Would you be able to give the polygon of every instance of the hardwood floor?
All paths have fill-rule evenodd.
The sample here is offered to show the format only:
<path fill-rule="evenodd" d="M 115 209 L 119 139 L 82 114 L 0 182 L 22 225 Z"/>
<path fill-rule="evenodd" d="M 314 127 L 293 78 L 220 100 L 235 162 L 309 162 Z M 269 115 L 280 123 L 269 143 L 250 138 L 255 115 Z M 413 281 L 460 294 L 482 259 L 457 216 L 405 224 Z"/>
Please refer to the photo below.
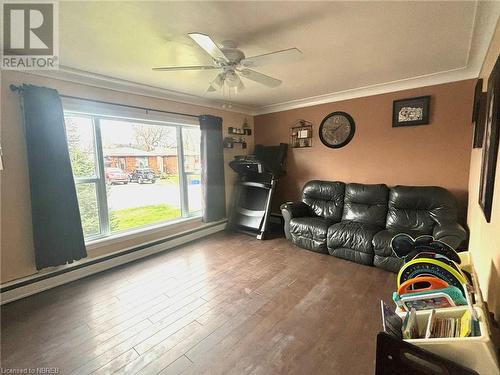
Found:
<path fill-rule="evenodd" d="M 379 301 L 383 299 L 388 302 L 395 285 L 395 275 L 378 269 L 299 249 L 284 239 L 259 241 L 246 235 L 219 233 L 202 240 L 11 303 L 1 307 L 1 364 L 3 368 L 28 368 L 51 367 L 58 368 L 60 374 L 251 374 L 373 374 L 375 359 L 375 335 L 381 328 Z"/>

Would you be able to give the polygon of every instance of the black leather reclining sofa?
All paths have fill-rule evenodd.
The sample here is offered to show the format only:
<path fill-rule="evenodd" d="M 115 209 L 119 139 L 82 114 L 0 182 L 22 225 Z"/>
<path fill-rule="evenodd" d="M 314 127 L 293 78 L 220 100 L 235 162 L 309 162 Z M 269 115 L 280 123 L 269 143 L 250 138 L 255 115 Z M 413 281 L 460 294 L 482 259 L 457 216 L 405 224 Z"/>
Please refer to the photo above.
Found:
<path fill-rule="evenodd" d="M 456 249 L 467 237 L 466 231 L 457 221 L 457 204 L 453 195 L 446 189 L 439 187 L 396 186 L 389 189 L 385 184 L 366 184 L 320 181 L 315 180 L 307 183 L 303 189 L 301 201 L 296 203 L 286 203 L 281 206 L 285 224 L 285 237 L 302 248 L 332 255 L 366 265 L 373 265 L 396 273 L 403 264 L 402 260 L 394 256 L 390 247 L 391 238 L 398 233 L 406 233 L 414 236 L 429 234 L 451 246 Z"/>

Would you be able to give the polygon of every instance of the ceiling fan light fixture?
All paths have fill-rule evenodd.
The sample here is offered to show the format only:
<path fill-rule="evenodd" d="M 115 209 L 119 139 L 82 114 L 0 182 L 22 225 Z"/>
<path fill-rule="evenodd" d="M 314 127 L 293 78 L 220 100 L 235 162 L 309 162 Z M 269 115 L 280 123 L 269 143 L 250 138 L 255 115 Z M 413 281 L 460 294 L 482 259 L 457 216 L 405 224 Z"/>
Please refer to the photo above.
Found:
<path fill-rule="evenodd" d="M 220 88 L 224 85 L 225 78 L 224 73 L 219 73 L 214 80 L 213 83 Z"/>
<path fill-rule="evenodd" d="M 228 86 L 231 87 L 237 87 L 241 81 L 240 77 L 233 71 L 230 71 L 226 73 L 225 80 L 226 81 Z"/>
<path fill-rule="evenodd" d="M 215 92 L 216 90 L 216 89 L 213 85 L 212 83 L 211 83 L 208 88 L 207 91 L 208 92 Z"/>

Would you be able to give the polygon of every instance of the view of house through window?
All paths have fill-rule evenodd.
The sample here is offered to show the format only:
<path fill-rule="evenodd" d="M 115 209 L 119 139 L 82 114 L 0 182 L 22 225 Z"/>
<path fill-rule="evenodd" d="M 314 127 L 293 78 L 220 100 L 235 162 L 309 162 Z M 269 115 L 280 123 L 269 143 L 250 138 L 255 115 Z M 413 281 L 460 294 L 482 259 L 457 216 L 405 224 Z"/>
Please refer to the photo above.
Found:
<path fill-rule="evenodd" d="M 67 112 L 65 116 L 68 144 L 77 192 L 84 233 L 87 239 L 101 237 L 118 232 L 139 228 L 199 214 L 201 209 L 200 140 L 200 129 L 194 126 L 142 121 Z"/>

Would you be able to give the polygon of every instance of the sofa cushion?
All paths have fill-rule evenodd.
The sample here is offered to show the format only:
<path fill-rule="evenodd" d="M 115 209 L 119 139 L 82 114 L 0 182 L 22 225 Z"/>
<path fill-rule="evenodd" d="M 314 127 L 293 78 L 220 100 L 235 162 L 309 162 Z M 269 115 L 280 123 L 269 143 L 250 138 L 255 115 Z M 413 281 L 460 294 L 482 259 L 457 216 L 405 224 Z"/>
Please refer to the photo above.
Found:
<path fill-rule="evenodd" d="M 352 260 L 366 264 L 372 264 L 373 258 L 373 248 L 372 241 L 373 237 L 381 228 L 374 225 L 350 221 L 342 221 L 342 222 L 331 225 L 328 230 L 327 241 L 328 250 L 330 254 L 346 259 Z M 355 251 L 366 255 L 362 257 L 362 261 L 359 260 L 360 255 L 355 255 Z M 349 249 L 353 251 L 346 251 Z"/>
<path fill-rule="evenodd" d="M 310 207 L 311 213 L 317 216 L 327 218 L 337 222 L 341 220 L 343 208 L 345 184 L 342 182 L 331 182 L 314 180 L 307 182 L 303 189 L 302 196 L 302 201 Z"/>
<path fill-rule="evenodd" d="M 372 266 L 374 259 L 374 255 L 357 251 L 350 248 L 337 248 L 329 250 L 330 254 L 338 258 L 339 258 L 355 262 L 363 265 Z"/>
<path fill-rule="evenodd" d="M 402 266 L 403 266 L 404 262 L 403 260 L 394 256 L 380 256 L 376 254 L 375 253 L 373 261 L 373 265 L 377 267 L 391 272 L 398 273 Z"/>
<path fill-rule="evenodd" d="M 290 233 L 292 242 L 298 246 L 318 252 L 327 253 L 327 249 L 326 244 L 328 228 L 332 224 L 332 220 L 319 217 L 300 217 L 291 219 L 290 224 Z"/>
<path fill-rule="evenodd" d="M 387 213 L 387 209 L 389 189 L 383 184 L 371 185 L 352 183 L 346 185 L 345 192 L 342 220 L 352 221 L 374 225 L 381 227 L 385 227 Z"/>
<path fill-rule="evenodd" d="M 389 256 L 396 256 L 392 251 L 391 244 L 392 238 L 398 234 L 403 233 L 408 234 L 414 238 L 426 233 L 416 231 L 406 230 L 382 230 L 375 234 L 373 238 L 373 248 L 376 255 L 388 257 Z"/>
<path fill-rule="evenodd" d="M 396 257 L 392 250 L 391 245 L 392 238 L 396 235 L 402 233 L 410 234 L 414 238 L 426 233 L 408 230 L 382 230 L 374 235 L 372 242 L 375 256 L 374 257 L 374 266 L 393 272 L 398 272 L 401 267 L 404 263 L 403 259 Z"/>
<path fill-rule="evenodd" d="M 433 228 L 436 224 L 440 224 L 453 223 L 457 221 L 457 204 L 453 195 L 447 190 L 443 188 L 430 186 L 425 187 L 401 186 L 397 186 L 390 189 L 386 228 L 399 230 L 402 229 L 418 231 L 422 234 L 432 234 Z"/>

